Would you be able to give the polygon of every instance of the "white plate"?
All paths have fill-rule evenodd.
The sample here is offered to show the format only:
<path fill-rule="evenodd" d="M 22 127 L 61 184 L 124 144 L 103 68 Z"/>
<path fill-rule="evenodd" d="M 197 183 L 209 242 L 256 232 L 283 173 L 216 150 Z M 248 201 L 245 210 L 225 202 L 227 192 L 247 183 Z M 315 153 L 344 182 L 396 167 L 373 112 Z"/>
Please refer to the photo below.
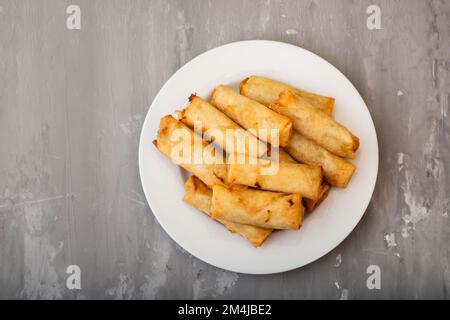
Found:
<path fill-rule="evenodd" d="M 376 181 L 378 166 L 378 145 L 374 125 L 366 105 L 357 91 L 348 79 L 332 65 L 318 56 L 304 49 L 284 43 L 269 41 L 243 41 L 222 46 L 209 51 L 192 60 L 176 72 L 162 88 L 154 100 L 146 117 L 141 134 L 139 150 L 139 169 L 144 192 L 151 209 L 164 230 L 182 247 L 196 257 L 219 268 L 242 273 L 259 274 L 277 273 L 294 269 L 315 261 L 332 250 L 346 238 L 361 219 L 370 201 Z M 181 199 L 184 193 L 183 184 L 187 175 L 167 158 L 160 154 L 152 143 L 158 129 L 160 118 L 186 105 L 188 96 L 194 92 L 207 99 L 212 89 L 221 83 L 235 87 L 243 79 L 252 74 L 269 77 L 313 92 L 336 97 L 334 117 L 360 138 L 361 144 L 355 162 L 357 170 L 346 189 L 333 188 L 325 202 L 312 214 L 307 216 L 300 231 L 283 231 L 273 233 L 261 247 L 256 249 L 239 236 L 231 234 L 226 228 L 184 203 Z"/>

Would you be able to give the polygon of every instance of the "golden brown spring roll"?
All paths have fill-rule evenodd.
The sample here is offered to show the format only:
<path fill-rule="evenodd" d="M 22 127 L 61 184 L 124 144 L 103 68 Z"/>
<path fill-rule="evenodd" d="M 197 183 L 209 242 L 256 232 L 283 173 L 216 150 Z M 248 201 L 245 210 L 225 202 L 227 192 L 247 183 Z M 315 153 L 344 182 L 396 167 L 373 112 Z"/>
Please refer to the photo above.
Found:
<path fill-rule="evenodd" d="M 266 78 L 257 76 L 252 76 L 245 79 L 240 83 L 240 93 L 245 96 L 267 106 L 277 101 L 282 91 L 289 90 L 302 97 L 308 100 L 311 105 L 323 111 L 329 115 L 332 115 L 335 100 L 334 98 L 322 96 L 299 89 L 290 86 L 280 82 Z"/>
<path fill-rule="evenodd" d="M 321 188 L 320 195 L 318 200 L 312 200 L 307 198 L 303 198 L 303 203 L 305 207 L 308 212 L 312 212 L 314 210 L 324 201 L 327 196 L 330 189 L 330 186 L 326 183 L 324 183 Z"/>
<path fill-rule="evenodd" d="M 226 184 L 227 172 L 227 167 L 225 163 L 222 164 L 205 161 L 204 154 L 208 152 L 207 147 L 207 143 L 198 136 L 195 138 L 200 139 L 200 148 L 196 147 L 194 138 L 196 134 L 192 130 L 182 123 L 171 116 L 167 115 L 160 120 L 160 126 L 157 135 L 157 139 L 153 141 L 154 145 L 158 148 L 159 151 L 170 158 L 175 162 L 181 162 L 177 163 L 186 170 L 197 176 L 205 183 L 210 186 L 217 184 Z M 183 138 L 187 140 L 186 144 L 190 146 L 190 154 L 186 156 L 185 161 L 177 161 L 176 157 L 180 155 L 175 153 L 185 144 Z M 201 159 L 201 161 L 196 161 L 196 159 Z M 214 153 L 213 149 L 210 154 Z"/>
<path fill-rule="evenodd" d="M 231 184 L 240 184 L 260 189 L 288 193 L 299 193 L 304 197 L 315 200 L 319 199 L 323 175 L 321 167 L 295 163 L 267 161 L 266 162 L 258 161 L 257 163 L 247 162 L 243 164 L 237 163 L 230 163 L 228 169 L 228 182 Z"/>
<path fill-rule="evenodd" d="M 201 180 L 194 176 L 192 176 L 185 182 L 185 194 L 183 198 L 183 201 L 205 213 L 209 216 L 211 216 L 211 212 L 212 190 L 205 185 Z M 247 239 L 254 247 L 260 247 L 272 231 L 272 229 L 261 228 L 249 225 L 245 225 L 227 221 L 222 219 L 217 219 L 217 221 L 223 224 L 227 229 L 233 233 L 236 233 Z"/>
<path fill-rule="evenodd" d="M 305 99 L 289 91 L 283 91 L 278 101 L 269 107 L 279 113 L 289 117 L 292 120 L 295 131 L 296 130 L 304 136 L 314 141 L 329 151 L 339 156 L 355 159 L 355 152 L 359 146 L 359 139 L 353 135 L 350 131 L 330 117 L 315 108 Z"/>
<path fill-rule="evenodd" d="M 259 157 L 263 155 L 267 152 L 267 148 L 266 144 L 257 139 L 254 135 L 243 129 L 226 115 L 215 107 L 196 95 L 191 95 L 189 99 L 190 103 L 188 107 L 182 111 L 180 121 L 193 129 L 196 122 L 201 122 L 201 129 L 206 138 L 210 139 L 213 138 L 215 143 L 224 150 L 230 153 L 242 152 L 250 155 L 254 157 Z M 212 135 L 205 134 L 209 131 Z"/>
<path fill-rule="evenodd" d="M 255 135 L 262 140 L 270 143 L 276 147 L 286 145 L 290 136 L 292 128 L 292 123 L 288 117 L 279 114 L 271 110 L 265 106 L 240 94 L 225 86 L 221 85 L 213 90 L 211 99 L 211 103 L 233 120 L 246 129 L 253 130 Z M 276 138 L 272 137 L 271 130 L 276 130 Z"/>
<path fill-rule="evenodd" d="M 234 186 L 226 187 L 216 184 L 213 188 L 213 195 L 211 209 L 211 216 L 215 219 L 223 219 L 238 223 L 257 226 L 265 228 L 282 229 L 299 229 L 303 218 L 304 210 L 300 194 L 288 194 L 257 190 L 249 189 L 242 186 Z"/>
<path fill-rule="evenodd" d="M 332 185 L 338 187 L 346 187 L 356 168 L 353 164 L 333 154 L 313 141 L 294 131 L 288 145 L 286 147 L 287 152 L 300 162 L 305 164 L 321 166 L 324 171 L 324 175 L 327 181 Z"/>

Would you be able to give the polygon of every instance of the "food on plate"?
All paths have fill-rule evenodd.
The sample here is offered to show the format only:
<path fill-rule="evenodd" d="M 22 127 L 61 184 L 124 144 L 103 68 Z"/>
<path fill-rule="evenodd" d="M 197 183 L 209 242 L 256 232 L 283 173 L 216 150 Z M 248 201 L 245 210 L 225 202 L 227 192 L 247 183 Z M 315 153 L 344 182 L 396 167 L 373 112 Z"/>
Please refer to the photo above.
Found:
<path fill-rule="evenodd" d="M 287 145 L 292 129 L 292 123 L 289 118 L 273 111 L 263 105 L 240 94 L 225 86 L 221 85 L 213 90 L 211 97 L 211 103 L 233 120 L 246 129 L 253 130 L 255 135 L 262 140 L 270 143 L 275 147 Z"/>
<path fill-rule="evenodd" d="M 211 204 L 213 191 L 199 179 L 192 175 L 185 183 L 185 194 L 183 198 L 183 201 L 203 212 L 209 216 L 211 216 Z M 222 219 L 217 219 L 217 221 L 224 225 L 227 229 L 233 233 L 236 233 L 247 239 L 254 247 L 259 247 L 265 241 L 272 231 L 272 229 L 262 228 L 250 225 L 241 224 L 232 222 Z"/>
<path fill-rule="evenodd" d="M 311 105 L 306 99 L 300 96 L 296 95 L 290 91 L 283 91 L 280 95 L 279 99 L 274 103 L 270 105 L 271 109 L 290 118 L 295 129 L 304 136 L 312 140 L 329 151 L 339 156 L 354 159 L 355 153 L 359 146 L 359 139 L 355 136 L 346 128 L 327 115 Z"/>
<path fill-rule="evenodd" d="M 231 186 L 227 187 L 220 185 L 213 186 L 213 192 L 211 208 L 211 216 L 215 219 L 223 219 L 237 223 L 275 229 L 299 229 L 303 218 L 304 210 L 300 194 L 288 194 L 250 189 L 250 188 L 242 186 Z"/>
<path fill-rule="evenodd" d="M 298 161 L 306 164 L 320 166 L 323 168 L 325 178 L 332 186 L 341 187 L 346 187 L 356 168 L 353 164 L 346 160 L 333 154 L 313 141 L 294 131 L 288 145 L 285 147 L 288 153 Z"/>
<path fill-rule="evenodd" d="M 359 139 L 331 117 L 334 106 L 334 99 L 305 91 L 265 77 L 251 76 L 240 83 L 240 93 L 222 85 L 216 87 L 211 94 L 211 101 L 207 101 L 194 94 L 190 96 L 188 106 L 177 112 L 179 121 L 169 114 L 161 118 L 157 136 L 153 143 L 161 153 L 192 174 L 184 184 L 185 190 L 183 201 L 225 226 L 228 230 L 245 238 L 255 247 L 260 247 L 274 230 L 297 230 L 302 226 L 305 212 L 313 212 L 326 199 L 332 187 L 346 188 L 357 167 L 345 158 L 354 159 L 356 151 L 359 147 Z"/>
<path fill-rule="evenodd" d="M 333 98 L 323 96 L 308 92 L 268 78 L 257 76 L 250 76 L 242 81 L 240 84 L 240 93 L 245 96 L 267 106 L 277 101 L 282 91 L 289 90 L 302 97 L 308 100 L 311 105 L 323 111 L 329 115 L 332 115 L 335 99 Z"/>
<path fill-rule="evenodd" d="M 169 115 L 166 115 L 160 121 L 160 126 L 157 135 L 157 139 L 152 142 L 158 149 L 163 154 L 170 158 L 184 169 L 200 178 L 203 182 L 209 186 L 217 184 L 226 184 L 227 172 L 227 167 L 225 163 L 210 163 L 203 161 L 205 153 L 213 154 L 214 150 L 210 151 L 205 141 L 201 140 L 193 131 L 181 122 Z M 187 146 L 192 151 L 191 154 L 182 154 L 182 150 L 180 150 L 180 145 Z M 195 139 L 200 139 L 200 148 L 196 148 Z M 195 161 L 201 159 L 201 161 Z"/>
<path fill-rule="evenodd" d="M 315 200 L 319 198 L 323 175 L 321 167 L 295 163 L 289 163 L 285 162 L 275 163 L 272 161 L 265 161 L 259 160 L 252 162 L 247 161 L 244 163 L 230 163 L 228 169 L 228 176 L 227 180 L 229 184 L 240 184 L 259 189 L 288 193 L 299 193 L 304 197 Z"/>
<path fill-rule="evenodd" d="M 193 129 L 196 123 L 200 124 L 202 133 L 206 134 L 205 139 L 210 140 L 229 153 L 242 152 L 254 156 L 259 157 L 263 155 L 267 152 L 267 146 L 255 136 L 246 131 L 222 112 L 212 105 L 203 99 L 195 95 L 191 95 L 189 98 L 190 103 L 187 108 L 181 111 L 180 121 Z"/>

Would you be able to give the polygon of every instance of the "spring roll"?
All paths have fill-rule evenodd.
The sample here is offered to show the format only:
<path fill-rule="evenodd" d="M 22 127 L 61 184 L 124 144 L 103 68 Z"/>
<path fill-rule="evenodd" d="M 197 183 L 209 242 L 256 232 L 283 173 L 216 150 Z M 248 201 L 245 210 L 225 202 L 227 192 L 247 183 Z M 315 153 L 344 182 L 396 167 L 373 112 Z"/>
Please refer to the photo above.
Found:
<path fill-rule="evenodd" d="M 298 161 L 305 164 L 321 166 L 323 169 L 325 178 L 332 186 L 341 187 L 341 188 L 346 187 L 356 168 L 353 164 L 333 154 L 313 141 L 294 131 L 288 145 L 286 148 L 287 152 L 291 155 Z"/>
<path fill-rule="evenodd" d="M 314 200 L 319 199 L 323 175 L 321 167 L 295 163 L 268 161 L 260 161 L 247 162 L 243 163 L 235 162 L 229 164 L 227 181 L 231 184 L 240 184 L 260 189 L 278 192 L 291 193 L 299 193 L 304 197 Z"/>
<path fill-rule="evenodd" d="M 302 97 L 308 100 L 311 105 L 326 113 L 331 116 L 332 115 L 335 99 L 330 97 L 321 96 L 316 94 L 310 93 L 300 89 L 292 87 L 283 83 L 263 77 L 256 76 L 252 76 L 245 79 L 240 83 L 240 93 L 245 96 L 267 106 L 277 101 L 282 91 L 289 90 Z"/>
<path fill-rule="evenodd" d="M 240 186 L 234 186 L 226 187 L 216 184 L 213 188 L 213 193 L 211 209 L 211 215 L 213 219 L 223 219 L 237 223 L 275 229 L 299 229 L 303 218 L 304 210 L 300 194 L 288 194 L 257 190 L 250 189 Z"/>
<path fill-rule="evenodd" d="M 211 217 L 211 212 L 212 190 L 205 185 L 201 180 L 194 176 L 192 176 L 185 182 L 185 194 L 182 201 L 184 201 L 193 207 L 198 209 Z M 261 228 L 249 225 L 239 224 L 221 219 L 217 219 L 217 221 L 224 225 L 227 229 L 233 233 L 237 233 L 246 239 L 255 247 L 260 247 L 273 230 L 271 229 Z"/>
<path fill-rule="evenodd" d="M 211 103 L 233 120 L 246 129 L 252 130 L 259 139 L 270 143 L 276 147 L 286 145 L 290 136 L 292 129 L 292 123 L 288 117 L 279 114 L 271 110 L 265 106 L 240 94 L 225 86 L 221 85 L 213 90 L 211 99 Z M 273 134 L 272 130 L 275 130 L 275 137 Z"/>
<path fill-rule="evenodd" d="M 263 155 L 267 152 L 267 148 L 266 144 L 257 139 L 254 135 L 243 129 L 226 115 L 203 99 L 195 95 L 191 95 L 189 99 L 190 103 L 188 107 L 182 111 L 180 121 L 193 129 L 196 123 L 201 123 L 201 130 L 207 140 L 212 140 L 221 148 L 229 153 L 243 152 L 254 157 L 259 157 Z"/>
<path fill-rule="evenodd" d="M 313 107 L 307 100 L 288 91 L 283 91 L 278 101 L 270 106 L 271 109 L 290 118 L 292 120 L 295 131 L 296 130 L 304 136 L 312 140 L 329 151 L 339 156 L 354 159 L 355 153 L 359 146 L 359 139 L 356 137 L 346 128 L 327 115 Z"/>
<path fill-rule="evenodd" d="M 307 212 L 311 212 L 315 210 L 325 199 L 328 195 L 328 193 L 330 189 L 330 185 L 326 183 L 324 183 L 321 188 L 320 195 L 318 200 L 312 200 L 307 198 L 303 198 L 303 203 Z"/>
<path fill-rule="evenodd" d="M 167 156 L 183 168 L 200 178 L 203 182 L 209 186 L 216 184 L 226 184 L 227 172 L 227 167 L 223 160 L 222 163 L 211 161 L 207 161 L 204 154 L 210 154 L 214 155 L 214 150 L 203 140 L 189 128 L 181 122 L 177 120 L 170 115 L 167 115 L 160 120 L 160 126 L 157 135 L 157 139 L 152 142 L 161 153 Z M 196 143 L 196 139 L 200 139 L 200 143 Z M 184 155 L 184 152 L 189 153 Z"/>

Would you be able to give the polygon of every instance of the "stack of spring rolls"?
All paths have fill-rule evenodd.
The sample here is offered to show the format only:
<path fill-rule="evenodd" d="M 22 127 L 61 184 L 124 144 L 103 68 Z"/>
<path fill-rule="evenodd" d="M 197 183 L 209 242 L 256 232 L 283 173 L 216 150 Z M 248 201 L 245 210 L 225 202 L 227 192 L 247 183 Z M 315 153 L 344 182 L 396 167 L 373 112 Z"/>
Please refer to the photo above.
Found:
<path fill-rule="evenodd" d="M 240 94 L 222 84 L 214 89 L 209 102 L 195 95 L 189 96 L 189 105 L 178 113 L 178 120 L 169 114 L 161 119 L 157 137 L 153 142 L 160 152 L 170 158 L 177 164 L 192 174 L 185 184 L 185 193 L 183 200 L 225 226 L 233 233 L 237 233 L 246 239 L 255 247 L 259 247 L 274 230 L 296 230 L 301 227 L 305 211 L 312 212 L 326 197 L 331 187 L 346 188 L 356 168 L 348 159 L 354 159 L 360 140 L 346 128 L 332 118 L 335 99 L 311 93 L 264 77 L 252 76 L 240 82 Z M 183 132 L 184 149 L 180 150 L 180 131 Z M 206 155 L 215 161 L 203 161 Z"/>

